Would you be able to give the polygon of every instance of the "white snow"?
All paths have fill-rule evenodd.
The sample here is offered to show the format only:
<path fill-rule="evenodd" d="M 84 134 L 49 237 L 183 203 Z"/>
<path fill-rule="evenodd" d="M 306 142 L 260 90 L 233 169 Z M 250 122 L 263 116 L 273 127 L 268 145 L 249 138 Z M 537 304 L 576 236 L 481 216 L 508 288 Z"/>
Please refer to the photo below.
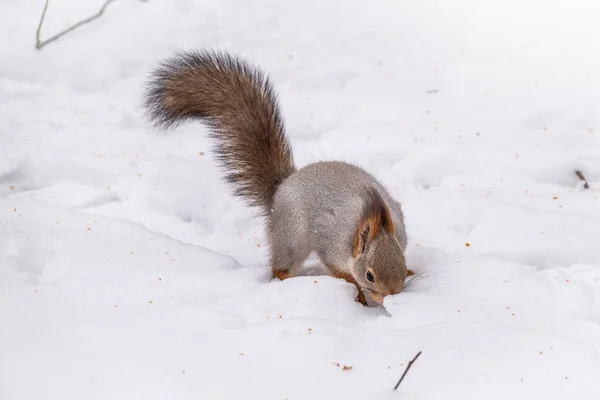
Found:
<path fill-rule="evenodd" d="M 600 388 L 600 6 L 596 0 L 454 1 L 287 1 L 115 1 L 101 18 L 36 52 L 34 38 L 43 0 L 3 0 L 0 5 L 0 400 L 227 399 L 597 399 Z M 211 47 L 238 53 L 267 70 L 277 88 L 297 161 L 301 165 L 326 158 L 358 162 L 380 178 L 404 205 L 409 239 L 409 264 L 422 275 L 401 294 L 386 299 L 385 308 L 365 308 L 354 301 L 355 289 L 343 281 L 323 276 L 306 276 L 271 283 L 261 222 L 223 183 L 203 127 L 191 123 L 168 135 L 157 134 L 145 121 L 139 103 L 147 72 L 175 51 Z M 51 0 L 42 39 L 97 11 L 103 1 Z M 421 349 L 423 353 L 396 393 L 392 389 L 410 359 Z M 592 186 L 586 191 L 574 173 L 579 168 Z"/>

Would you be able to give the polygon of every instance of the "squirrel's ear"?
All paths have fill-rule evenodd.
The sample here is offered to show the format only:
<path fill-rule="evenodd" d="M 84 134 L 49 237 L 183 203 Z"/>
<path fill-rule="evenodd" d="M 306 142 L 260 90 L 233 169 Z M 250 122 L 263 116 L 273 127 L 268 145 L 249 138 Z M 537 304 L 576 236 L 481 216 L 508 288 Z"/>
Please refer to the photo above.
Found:
<path fill-rule="evenodd" d="M 379 193 L 374 187 L 370 187 L 367 193 L 367 198 L 365 203 L 365 207 L 362 214 L 371 218 L 376 225 L 386 230 L 389 234 L 394 235 L 396 234 L 396 228 L 389 208 Z M 379 228 L 376 233 L 379 234 Z"/>
<path fill-rule="evenodd" d="M 354 234 L 353 241 L 353 256 L 357 257 L 365 252 L 367 243 L 371 240 L 378 234 L 377 230 L 380 228 L 376 225 L 372 219 L 362 219 L 359 223 L 358 227 Z"/>
<path fill-rule="evenodd" d="M 395 227 L 390 210 L 375 188 L 371 187 L 367 192 L 364 205 L 363 212 L 356 231 L 353 238 L 353 254 L 355 258 L 360 254 L 364 253 L 369 242 L 376 238 L 379 234 L 382 228 L 386 230 L 389 234 L 395 235 Z"/>

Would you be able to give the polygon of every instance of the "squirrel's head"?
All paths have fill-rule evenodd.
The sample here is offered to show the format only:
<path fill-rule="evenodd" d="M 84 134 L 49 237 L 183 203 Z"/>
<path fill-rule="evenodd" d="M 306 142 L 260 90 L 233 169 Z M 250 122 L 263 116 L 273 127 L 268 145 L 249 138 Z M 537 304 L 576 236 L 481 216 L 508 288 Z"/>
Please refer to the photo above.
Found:
<path fill-rule="evenodd" d="M 396 227 L 389 209 L 380 195 L 375 189 L 371 187 L 365 200 L 363 212 L 354 235 L 352 244 L 354 261 L 353 276 L 365 294 L 372 298 L 377 304 L 383 304 L 385 296 L 397 294 L 403 289 L 407 276 L 412 275 L 412 271 L 408 270 L 403 249 L 396 236 Z"/>

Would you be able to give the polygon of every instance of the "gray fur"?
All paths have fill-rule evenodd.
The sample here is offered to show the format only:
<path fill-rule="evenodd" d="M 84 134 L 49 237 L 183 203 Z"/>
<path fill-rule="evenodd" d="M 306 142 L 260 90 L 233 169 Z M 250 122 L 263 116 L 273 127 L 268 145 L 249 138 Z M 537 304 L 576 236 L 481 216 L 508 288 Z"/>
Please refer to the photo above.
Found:
<path fill-rule="evenodd" d="M 374 186 L 389 208 L 396 228 L 396 237 L 399 247 L 395 258 L 402 260 L 394 266 L 398 271 L 386 271 L 387 274 L 397 276 L 398 285 L 402 285 L 407 273 L 404 258 L 404 253 L 407 243 L 403 213 L 400 205 L 377 179 L 360 167 L 340 161 L 316 162 L 296 171 L 281 183 L 275 194 L 269 223 L 270 227 L 272 252 L 271 264 L 276 268 L 293 271 L 301 265 L 313 250 L 328 268 L 338 268 L 353 275 L 362 287 L 368 288 L 369 284 L 364 279 L 364 273 L 369 265 L 368 261 L 377 258 L 377 248 L 381 242 L 386 242 L 382 247 L 396 247 L 388 237 L 386 232 L 382 232 L 369 249 L 363 263 L 353 263 L 351 258 L 353 237 L 362 215 L 365 198 L 365 193 L 370 186 Z M 391 291 L 398 292 L 401 288 L 394 287 Z M 387 267 L 386 263 L 379 264 Z"/>

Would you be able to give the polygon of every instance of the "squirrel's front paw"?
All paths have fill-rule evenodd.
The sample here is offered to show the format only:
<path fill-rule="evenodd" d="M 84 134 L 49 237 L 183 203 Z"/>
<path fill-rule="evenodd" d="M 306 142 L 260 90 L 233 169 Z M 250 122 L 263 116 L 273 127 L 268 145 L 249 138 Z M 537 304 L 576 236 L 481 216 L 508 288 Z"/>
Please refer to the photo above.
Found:
<path fill-rule="evenodd" d="M 358 293 L 358 294 L 355 300 L 358 302 L 360 302 L 363 306 L 367 306 L 368 305 L 364 294 L 359 288 Z"/>

